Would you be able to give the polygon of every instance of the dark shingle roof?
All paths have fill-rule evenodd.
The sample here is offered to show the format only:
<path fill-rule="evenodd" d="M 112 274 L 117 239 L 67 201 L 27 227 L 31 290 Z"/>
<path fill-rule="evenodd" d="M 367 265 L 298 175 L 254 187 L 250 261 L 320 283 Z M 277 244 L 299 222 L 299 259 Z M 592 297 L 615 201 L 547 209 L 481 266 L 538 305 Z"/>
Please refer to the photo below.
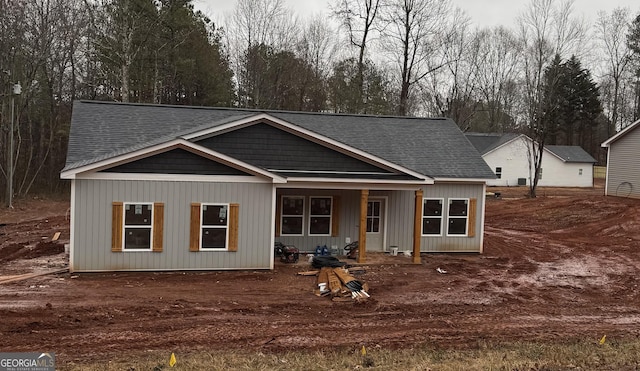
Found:
<path fill-rule="evenodd" d="M 571 146 L 553 145 L 549 145 L 545 148 L 560 158 L 565 162 L 574 163 L 596 163 L 597 161 L 590 155 L 580 146 Z"/>
<path fill-rule="evenodd" d="M 78 101 L 74 104 L 66 165 L 64 170 L 69 170 L 174 139 L 184 135 L 263 113 L 276 117 L 292 124 L 428 176 L 446 178 L 494 178 L 493 173 L 460 131 L 455 123 L 449 119 L 437 118 L 387 117 L 359 115 L 330 114 L 201 107 L 114 103 L 90 101 Z"/>

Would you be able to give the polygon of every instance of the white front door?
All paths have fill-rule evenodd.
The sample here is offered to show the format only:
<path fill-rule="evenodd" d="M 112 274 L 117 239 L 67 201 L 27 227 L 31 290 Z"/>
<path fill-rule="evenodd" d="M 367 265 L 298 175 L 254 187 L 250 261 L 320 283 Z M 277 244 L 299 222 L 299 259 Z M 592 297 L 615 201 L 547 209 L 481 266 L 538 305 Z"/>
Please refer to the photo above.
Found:
<path fill-rule="evenodd" d="M 384 229 L 386 225 L 384 221 L 385 209 L 385 199 L 369 199 L 367 206 L 366 248 L 369 251 L 384 251 L 384 241 L 385 231 Z"/>

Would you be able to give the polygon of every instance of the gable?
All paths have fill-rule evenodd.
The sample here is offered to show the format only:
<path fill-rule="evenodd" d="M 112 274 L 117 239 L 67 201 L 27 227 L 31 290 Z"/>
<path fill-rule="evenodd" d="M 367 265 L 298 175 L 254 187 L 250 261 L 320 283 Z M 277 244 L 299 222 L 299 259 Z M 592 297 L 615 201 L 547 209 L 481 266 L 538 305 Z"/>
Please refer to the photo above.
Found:
<path fill-rule="evenodd" d="M 176 174 L 215 175 L 225 175 L 246 176 L 250 174 L 229 166 L 203 157 L 188 151 L 180 148 L 176 148 L 168 151 L 102 170 L 101 172 L 124 173 Z"/>
<path fill-rule="evenodd" d="M 608 147 L 615 142 L 622 138 L 626 136 L 630 133 L 636 131 L 637 127 L 639 127 L 640 125 L 640 120 L 638 120 L 623 129 L 612 137 L 610 138 L 601 145 L 603 147 Z"/>
<path fill-rule="evenodd" d="M 276 173 L 290 174 L 295 173 L 308 176 L 312 173 L 336 174 L 341 173 L 376 175 L 393 175 L 395 172 L 371 164 L 281 129 L 265 123 L 257 123 L 251 125 L 196 141 L 197 145 L 213 150 Z"/>

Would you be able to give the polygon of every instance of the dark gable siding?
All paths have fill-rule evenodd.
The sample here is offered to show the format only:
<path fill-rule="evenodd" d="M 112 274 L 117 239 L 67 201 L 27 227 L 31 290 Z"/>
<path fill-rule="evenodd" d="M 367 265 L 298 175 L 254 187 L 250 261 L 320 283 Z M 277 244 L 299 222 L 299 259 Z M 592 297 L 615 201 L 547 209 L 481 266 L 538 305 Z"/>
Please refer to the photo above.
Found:
<path fill-rule="evenodd" d="M 166 174 L 185 174 L 208 175 L 250 175 L 239 170 L 203 157 L 182 149 L 175 149 L 160 154 L 135 161 L 104 170 L 101 172 L 128 173 L 143 173 Z"/>
<path fill-rule="evenodd" d="M 264 123 L 258 123 L 251 126 L 201 140 L 197 144 L 251 164 L 268 169 L 290 170 L 364 172 L 392 173 L 388 171 L 338 152 Z"/>

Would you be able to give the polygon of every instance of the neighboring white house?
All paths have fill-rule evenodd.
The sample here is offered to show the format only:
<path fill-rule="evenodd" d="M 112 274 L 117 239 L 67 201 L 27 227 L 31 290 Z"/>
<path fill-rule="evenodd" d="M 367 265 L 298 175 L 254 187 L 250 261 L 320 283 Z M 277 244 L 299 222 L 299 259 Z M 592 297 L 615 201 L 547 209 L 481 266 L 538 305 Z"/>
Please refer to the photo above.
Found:
<path fill-rule="evenodd" d="M 605 191 L 605 195 L 635 198 L 640 198 L 640 161 L 638 161 L 640 154 L 640 119 L 625 128 L 609 139 L 602 144 L 603 147 L 608 149 L 607 170 Z"/>
<path fill-rule="evenodd" d="M 527 135 L 519 134 L 466 133 L 467 138 L 474 146 L 482 156 L 485 161 L 496 175 L 497 179 L 488 181 L 488 186 L 507 186 L 530 185 L 532 175 L 529 164 L 529 151 L 532 141 Z M 579 146 L 554 146 L 548 145 L 544 150 L 541 169 L 542 175 L 537 185 L 541 186 L 574 187 L 593 187 L 593 164 L 597 161 Z"/>

